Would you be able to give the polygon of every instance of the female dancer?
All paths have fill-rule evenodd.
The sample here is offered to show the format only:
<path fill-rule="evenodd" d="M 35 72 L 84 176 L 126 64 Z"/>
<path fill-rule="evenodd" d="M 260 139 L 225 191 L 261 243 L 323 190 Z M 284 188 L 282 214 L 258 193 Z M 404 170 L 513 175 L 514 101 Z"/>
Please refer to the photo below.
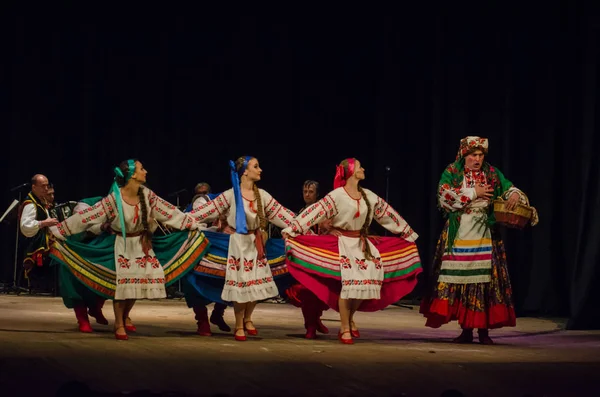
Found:
<path fill-rule="evenodd" d="M 334 182 L 334 190 L 297 216 L 290 227 L 283 230 L 282 234 L 289 237 L 287 244 L 287 262 L 290 274 L 314 293 L 319 299 L 340 313 L 341 327 L 338 337 L 342 343 L 351 344 L 360 334 L 354 322 L 355 311 L 373 311 L 380 310 L 395 302 L 413 290 L 417 282 L 417 276 L 422 270 L 419 256 L 415 243 L 417 235 L 397 212 L 383 200 L 372 192 L 359 186 L 359 182 L 365 179 L 365 172 L 358 160 L 349 157 L 338 165 Z M 328 235 L 295 237 L 308 232 L 311 227 L 329 218 L 333 226 Z M 372 219 L 400 237 L 370 237 L 367 232 Z"/>
<path fill-rule="evenodd" d="M 154 299 L 166 297 L 165 285 L 174 282 L 188 271 L 200 260 L 209 243 L 201 232 L 174 233 L 163 238 L 153 245 L 152 235 L 158 221 L 174 229 L 189 230 L 197 229 L 199 225 L 192 217 L 183 213 L 144 186 L 147 172 L 139 160 L 126 160 L 115 169 L 115 181 L 109 195 L 88 209 L 78 212 L 51 229 L 56 239 L 51 250 L 51 255 L 62 265 L 66 266 L 77 279 L 102 297 L 114 299 L 115 325 L 114 329 L 116 340 L 128 340 L 127 331 L 134 332 L 136 327 L 129 321 L 129 313 L 137 299 Z M 113 232 L 90 243 L 79 243 L 66 238 L 107 222 Z"/>
<path fill-rule="evenodd" d="M 221 264 L 210 260 L 210 256 L 199 264 L 187 279 L 194 289 L 210 301 L 219 302 L 233 302 L 235 317 L 235 340 L 246 341 L 245 330 L 252 336 L 258 333 L 252 321 L 252 313 L 258 301 L 277 296 L 279 292 L 273 276 L 288 273 L 284 263 L 276 270 L 278 274 L 274 274 L 265 252 L 267 222 L 272 222 L 276 225 L 283 228 L 291 224 L 294 214 L 280 204 L 267 192 L 257 187 L 256 182 L 260 181 L 262 171 L 256 158 L 245 155 L 230 164 L 233 188 L 224 192 L 213 200 L 189 213 L 199 222 L 204 223 L 226 216 L 226 224 L 223 231 L 227 234 L 227 259 L 226 268 Z"/>

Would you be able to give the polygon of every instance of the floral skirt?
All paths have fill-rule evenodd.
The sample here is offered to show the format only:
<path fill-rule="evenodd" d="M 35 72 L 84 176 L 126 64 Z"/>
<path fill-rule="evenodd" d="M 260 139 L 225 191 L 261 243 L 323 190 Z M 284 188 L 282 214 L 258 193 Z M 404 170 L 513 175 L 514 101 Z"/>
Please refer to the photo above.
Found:
<path fill-rule="evenodd" d="M 136 299 L 165 297 L 165 287 L 174 283 L 191 271 L 202 258 L 209 246 L 209 241 L 201 231 L 176 231 L 166 236 L 156 236 L 152 238 L 153 248 L 147 257 L 139 258 L 128 258 L 116 251 L 117 242 L 122 240 L 121 236 L 105 233 L 89 241 L 83 242 L 74 237 L 63 241 L 54 241 L 50 251 L 50 256 L 54 262 L 68 270 L 73 277 L 69 277 L 61 271 L 61 281 L 63 288 L 61 294 L 68 308 L 67 301 L 81 301 L 82 297 L 77 288 L 70 288 L 76 280 L 104 299 Z M 152 274 L 160 275 L 158 282 L 136 282 L 132 277 L 129 283 L 127 272 L 139 271 L 141 274 L 145 269 L 152 268 Z M 121 296 L 118 291 L 130 286 L 126 291 L 131 291 L 131 295 Z M 134 250 L 128 250 L 127 255 L 135 254 Z M 128 243 L 135 242 L 134 238 L 129 238 Z M 151 289 L 159 293 L 148 293 Z"/>
<path fill-rule="evenodd" d="M 379 299 L 364 299 L 358 310 L 369 312 L 381 310 L 398 301 L 414 289 L 418 281 L 417 277 L 422 271 L 419 253 L 415 243 L 396 237 L 370 237 L 369 241 L 381 256 L 377 263 L 362 260 L 356 261 L 349 261 L 347 257 L 340 255 L 340 249 L 339 238 L 332 235 L 323 235 L 315 236 L 309 235 L 288 239 L 286 248 L 287 262 L 290 274 L 300 283 L 320 299 L 327 306 L 339 312 L 339 297 L 347 298 L 342 295 L 344 280 L 360 288 L 361 280 L 345 280 L 343 267 L 355 267 L 357 271 L 361 268 L 380 265 L 383 271 L 382 280 L 378 281 Z"/>
<path fill-rule="evenodd" d="M 206 255 L 196 264 L 192 272 L 189 272 L 185 279 L 184 290 L 185 297 L 189 307 L 208 304 L 212 302 L 230 305 L 232 301 L 223 296 L 226 288 L 228 265 L 230 257 L 230 241 L 232 234 L 218 232 L 206 231 L 204 233 L 211 243 Z M 267 239 L 265 247 L 267 263 L 269 268 L 268 273 L 274 284 L 275 295 L 284 291 L 292 286 L 296 282 L 289 273 L 286 264 L 283 239 Z M 250 298 L 250 300 L 263 300 L 270 296 L 260 295 Z M 248 300 L 235 300 L 240 303 Z"/>
<path fill-rule="evenodd" d="M 448 225 L 446 225 L 437 243 L 432 278 L 434 282 L 427 295 L 422 299 L 420 311 L 427 319 L 426 326 L 436 328 L 456 319 L 462 328 L 472 328 L 491 329 L 516 325 L 516 318 L 512 298 L 512 290 L 507 267 L 506 252 L 502 241 L 496 230 L 492 230 L 492 257 L 491 282 L 464 284 L 456 284 L 438 281 L 442 259 L 446 245 Z"/>

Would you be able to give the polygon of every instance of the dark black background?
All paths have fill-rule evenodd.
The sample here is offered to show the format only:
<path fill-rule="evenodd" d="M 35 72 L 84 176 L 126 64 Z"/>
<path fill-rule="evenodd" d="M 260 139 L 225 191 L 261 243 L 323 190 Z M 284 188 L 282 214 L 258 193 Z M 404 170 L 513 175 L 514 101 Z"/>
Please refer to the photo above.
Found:
<path fill-rule="evenodd" d="M 165 9 L 124 10 L 56 9 L 39 10 L 5 9 L 1 16 L 0 107 L 2 139 L 0 203 L 5 209 L 14 197 L 8 188 L 28 181 L 34 173 L 44 173 L 56 186 L 57 202 L 107 194 L 112 180 L 112 168 L 125 158 L 139 157 L 149 171 L 149 187 L 174 203 L 169 193 L 187 187 L 180 204 L 185 205 L 196 182 L 208 181 L 217 192 L 230 187 L 227 161 L 246 154 L 257 156 L 264 171 L 261 186 L 294 211 L 303 206 L 301 190 L 304 179 L 317 179 L 326 190 L 332 185 L 335 164 L 349 155 L 360 159 L 368 173 L 364 185 L 384 197 L 386 193 L 385 167 L 389 165 L 389 200 L 421 236 L 417 242 L 427 269 L 443 220 L 436 208 L 436 184 L 445 166 L 454 159 L 460 138 L 470 134 L 490 138 L 489 160 L 530 197 L 542 220 L 536 228 L 505 233 L 518 314 L 569 316 L 571 328 L 599 327 L 598 295 L 592 289 L 598 283 L 600 198 L 597 161 L 599 23 L 596 8 L 589 3 L 564 1 L 542 6 L 522 3 L 517 7 L 495 1 L 470 7 L 451 2 L 383 8 L 230 10 L 186 9 L 164 4 Z M 15 223 L 0 224 L 2 279 L 11 282 Z M 418 299 L 424 283 L 412 295 Z"/>

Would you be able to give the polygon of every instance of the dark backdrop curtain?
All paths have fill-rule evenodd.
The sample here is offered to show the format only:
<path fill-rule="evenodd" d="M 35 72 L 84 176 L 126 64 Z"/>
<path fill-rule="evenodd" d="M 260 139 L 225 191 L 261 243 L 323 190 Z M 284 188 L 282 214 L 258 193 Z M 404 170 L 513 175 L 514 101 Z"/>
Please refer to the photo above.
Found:
<path fill-rule="evenodd" d="M 599 205 L 597 152 L 598 32 L 597 7 L 591 2 L 567 2 L 539 7 L 522 4 L 517 8 L 491 2 L 473 8 L 446 2 L 438 5 L 404 5 L 386 10 L 354 10 L 300 14 L 234 14 L 222 12 L 195 13 L 169 10 L 149 18 L 79 16 L 74 10 L 54 11 L 42 16 L 15 9 L 3 12 L 0 62 L 3 147 L 0 180 L 3 192 L 0 204 L 7 206 L 14 197 L 7 189 L 27 181 L 35 172 L 45 173 L 55 185 L 58 202 L 106 194 L 112 180 L 112 167 L 125 158 L 139 157 L 147 167 L 150 187 L 173 203 L 177 198 L 168 194 L 187 187 L 179 200 L 186 205 L 196 182 L 208 181 L 217 192 L 229 188 L 227 161 L 248 153 L 258 157 L 264 170 L 262 186 L 292 210 L 302 207 L 301 186 L 305 179 L 318 179 L 326 191 L 331 186 L 335 164 L 349 155 L 360 159 L 368 171 L 365 186 L 388 198 L 420 235 L 418 243 L 425 268 L 429 269 L 433 250 L 444 220 L 436 209 L 435 186 L 444 167 L 454 159 L 460 137 L 476 134 L 490 138 L 489 161 L 528 194 L 542 221 L 536 228 L 504 231 L 518 314 L 570 316 L 570 328 L 591 328 L 600 326 L 598 294 L 592 289 L 598 280 Z M 12 281 L 13 222 L 0 225 L 2 244 L 2 280 Z M 418 299 L 427 280 L 428 273 L 411 297 Z"/>

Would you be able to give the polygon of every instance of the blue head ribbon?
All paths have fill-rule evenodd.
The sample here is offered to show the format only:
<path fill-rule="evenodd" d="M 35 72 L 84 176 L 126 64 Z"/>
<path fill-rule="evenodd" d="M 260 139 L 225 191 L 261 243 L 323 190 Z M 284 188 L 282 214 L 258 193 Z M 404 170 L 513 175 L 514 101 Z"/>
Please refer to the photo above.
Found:
<path fill-rule="evenodd" d="M 236 232 L 244 234 L 248 233 L 246 218 L 244 207 L 243 198 L 241 193 L 240 182 L 241 177 L 248 166 L 248 162 L 253 158 L 250 156 L 246 156 L 242 165 L 239 170 L 236 170 L 235 164 L 233 161 L 229 161 L 231 173 L 231 178 L 233 187 L 236 206 Z"/>
<path fill-rule="evenodd" d="M 111 189 L 110 193 L 114 193 L 117 206 L 122 234 L 124 242 L 126 238 L 126 233 L 124 217 L 123 209 L 122 204 L 122 198 L 120 193 L 120 189 L 117 182 L 117 177 L 120 177 L 124 179 L 124 183 L 127 183 L 131 178 L 135 172 L 135 161 L 131 159 L 127 160 L 128 168 L 127 175 L 124 175 L 122 171 L 119 167 L 115 167 L 114 171 L 115 177 Z"/>

